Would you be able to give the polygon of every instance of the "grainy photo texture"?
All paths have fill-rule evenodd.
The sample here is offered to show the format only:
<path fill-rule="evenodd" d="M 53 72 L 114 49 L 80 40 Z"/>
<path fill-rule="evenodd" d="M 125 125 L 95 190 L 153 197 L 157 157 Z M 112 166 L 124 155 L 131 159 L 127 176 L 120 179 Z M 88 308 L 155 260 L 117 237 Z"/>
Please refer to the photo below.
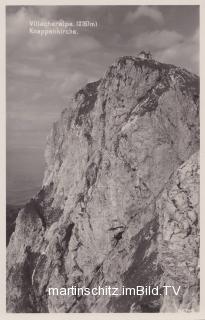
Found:
<path fill-rule="evenodd" d="M 7 313 L 135 313 L 190 312 L 199 311 L 199 46 L 199 6 L 59 6 L 6 6 L 6 85 L 7 133 L 7 203 L 6 207 L 7 247 Z"/>

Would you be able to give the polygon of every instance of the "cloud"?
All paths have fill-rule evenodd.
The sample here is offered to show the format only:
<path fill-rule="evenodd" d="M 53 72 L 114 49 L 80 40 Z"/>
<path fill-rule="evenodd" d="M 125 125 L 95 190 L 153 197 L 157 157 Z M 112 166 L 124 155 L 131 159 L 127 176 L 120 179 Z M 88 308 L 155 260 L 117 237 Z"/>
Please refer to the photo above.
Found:
<path fill-rule="evenodd" d="M 42 76 L 42 70 L 35 68 L 24 63 L 12 63 L 8 65 L 7 70 L 9 72 L 18 76 L 34 77 L 37 78 Z"/>
<path fill-rule="evenodd" d="M 34 53 L 39 52 L 50 51 L 56 47 L 57 46 L 58 46 L 61 40 L 60 37 L 56 36 L 43 37 L 33 34 L 35 35 L 31 35 L 29 39 L 25 42 L 25 46 L 30 52 Z"/>
<path fill-rule="evenodd" d="M 128 41 L 128 45 L 138 50 L 139 51 L 143 49 L 145 50 L 149 50 L 152 52 L 154 59 L 158 60 L 162 62 L 169 63 L 184 67 L 194 73 L 198 73 L 199 55 L 199 33 L 198 29 L 190 36 L 185 36 L 173 30 L 168 30 L 158 30 L 147 32 L 142 33 L 137 36 L 132 38 Z"/>
<path fill-rule="evenodd" d="M 196 29 L 196 30 L 193 35 L 192 38 L 193 42 L 199 43 L 199 29 Z"/>
<path fill-rule="evenodd" d="M 8 15 L 7 14 L 6 25 L 7 36 L 20 34 L 25 31 L 28 20 L 28 17 L 27 10 L 23 7 L 22 6 L 19 10 L 14 13 Z"/>
<path fill-rule="evenodd" d="M 8 53 L 14 54 L 21 52 L 25 53 L 26 49 L 28 51 L 40 52 L 49 49 L 51 49 L 57 45 L 60 41 L 60 37 L 42 37 L 38 35 L 29 33 L 30 24 L 28 23 L 32 20 L 36 20 L 40 21 L 46 18 L 47 19 L 55 12 L 52 6 L 47 8 L 47 11 L 45 7 L 38 7 L 38 10 L 33 7 L 20 7 L 20 9 L 15 12 L 11 13 L 7 15 L 6 23 L 7 41 L 7 47 Z M 48 13 L 44 17 L 43 14 Z"/>
<path fill-rule="evenodd" d="M 30 24 L 29 23 L 31 20 L 40 21 L 47 19 L 55 20 L 56 11 L 60 8 L 57 6 L 48 6 L 50 7 L 40 6 L 35 9 L 35 5 L 30 7 L 20 7 L 17 11 L 7 14 L 6 26 L 7 36 L 7 53 L 13 55 L 17 56 L 23 54 L 26 56 L 26 59 L 33 55 L 40 54 L 44 53 L 48 55 L 55 54 L 55 52 L 60 50 L 62 52 L 66 48 L 68 54 L 74 54 L 77 52 L 86 52 L 98 49 L 101 47 L 101 43 L 97 40 L 91 35 L 82 34 L 76 36 L 68 35 L 55 35 L 41 36 L 37 34 L 31 34 L 29 31 Z"/>
<path fill-rule="evenodd" d="M 86 73 L 77 72 L 77 71 L 71 74 L 72 75 L 66 76 L 64 78 L 64 80 L 59 87 L 60 90 L 59 91 L 63 93 L 69 93 L 73 94 L 81 88 L 86 85 L 87 82 L 91 82 L 96 80 L 96 78 L 89 75 L 84 74 Z"/>
<path fill-rule="evenodd" d="M 56 14 L 59 8 L 58 6 L 40 6 L 36 7 L 36 14 L 39 15 L 45 19 L 45 18 L 50 19 L 54 17 L 55 17 Z"/>
<path fill-rule="evenodd" d="M 174 45 L 179 42 L 183 41 L 183 36 L 175 31 L 165 30 L 154 30 L 156 31 L 142 33 L 138 36 L 131 39 L 130 43 L 140 49 L 146 48 L 149 47 L 150 49 L 155 48 L 161 49 L 169 47 Z"/>
<path fill-rule="evenodd" d="M 100 42 L 95 39 L 94 37 L 86 35 L 82 35 L 84 36 L 69 37 L 68 35 L 67 40 L 66 42 L 65 40 L 66 46 L 66 50 L 68 50 L 68 53 L 74 53 L 74 54 L 78 53 L 82 54 L 82 52 L 88 52 L 96 50 L 101 48 L 101 46 Z"/>
<path fill-rule="evenodd" d="M 162 13 L 159 9 L 155 7 L 145 6 L 140 6 L 133 12 L 129 12 L 125 18 L 125 23 L 132 23 L 136 22 L 139 18 L 144 17 L 146 17 L 152 20 L 156 23 L 160 25 L 162 25 L 164 22 L 164 18 Z"/>
<path fill-rule="evenodd" d="M 26 31 L 29 22 L 29 18 L 26 9 L 22 6 L 17 12 L 7 15 L 6 20 L 6 37 L 7 51 L 8 53 L 14 51 L 21 43 L 26 37 L 27 35 L 27 29 Z"/>
<path fill-rule="evenodd" d="M 87 35 L 82 35 L 84 36 L 79 35 L 75 36 L 65 35 L 59 35 L 61 36 L 56 35 L 52 36 L 42 37 L 38 35 L 31 35 L 25 43 L 25 49 L 29 49 L 28 50 L 30 54 L 41 53 L 46 53 L 47 55 L 51 55 L 51 53 L 55 53 L 59 51 L 59 47 L 61 53 L 65 51 L 67 55 L 67 59 L 69 59 L 69 56 L 74 55 L 77 53 L 80 54 L 96 50 L 101 48 L 101 44 L 94 37 Z"/>
<path fill-rule="evenodd" d="M 158 50 L 155 54 L 157 59 L 160 61 L 168 63 L 172 63 L 179 66 L 182 66 L 187 69 L 194 73 L 198 74 L 199 72 L 199 42 L 198 31 L 197 29 L 191 37 L 185 37 L 184 36 L 183 41 L 177 42 L 170 47 L 168 46 L 162 50 Z"/>

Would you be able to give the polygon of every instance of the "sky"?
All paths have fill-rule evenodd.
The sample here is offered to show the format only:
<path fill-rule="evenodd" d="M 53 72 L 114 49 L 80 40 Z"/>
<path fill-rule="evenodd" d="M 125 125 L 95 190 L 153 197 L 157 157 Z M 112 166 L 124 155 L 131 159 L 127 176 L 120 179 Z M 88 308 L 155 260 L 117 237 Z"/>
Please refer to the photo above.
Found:
<path fill-rule="evenodd" d="M 128 55 L 135 55 L 142 50 L 150 50 L 154 59 L 179 66 L 185 68 L 194 73 L 199 74 L 199 6 L 90 6 L 7 6 L 6 29 L 6 85 L 7 129 L 7 201 L 11 203 L 23 202 L 39 189 L 42 180 L 44 167 L 44 153 L 46 138 L 53 122 L 58 119 L 62 110 L 66 107 L 68 108 L 73 95 L 88 82 L 95 81 L 102 77 L 108 68 L 119 56 Z M 42 22 L 63 20 L 67 22 L 86 21 L 97 22 L 97 27 L 77 28 L 78 35 L 52 35 L 42 36 L 29 32 L 29 23 L 34 20 Z"/>

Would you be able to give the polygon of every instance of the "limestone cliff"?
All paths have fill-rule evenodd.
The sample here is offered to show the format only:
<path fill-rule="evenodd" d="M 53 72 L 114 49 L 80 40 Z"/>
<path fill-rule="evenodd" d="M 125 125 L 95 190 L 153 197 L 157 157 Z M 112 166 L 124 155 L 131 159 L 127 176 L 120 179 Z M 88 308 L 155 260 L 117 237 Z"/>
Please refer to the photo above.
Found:
<path fill-rule="evenodd" d="M 198 264 L 199 235 L 198 224 L 199 219 L 198 200 L 198 163 L 197 152 L 199 148 L 199 78 L 182 68 L 129 56 L 120 58 L 111 66 L 101 80 L 88 84 L 75 95 L 71 104 L 63 112 L 59 121 L 55 123 L 48 139 L 45 153 L 46 167 L 42 189 L 18 214 L 15 231 L 12 235 L 7 250 L 7 311 L 12 312 L 159 312 L 189 310 L 197 310 L 199 301 Z M 168 295 L 146 296 L 49 296 L 47 291 L 49 287 L 59 288 L 75 286 L 84 287 L 110 286 L 119 288 L 140 285 L 163 286 L 163 284 L 181 285 L 182 289 L 179 296 Z"/>

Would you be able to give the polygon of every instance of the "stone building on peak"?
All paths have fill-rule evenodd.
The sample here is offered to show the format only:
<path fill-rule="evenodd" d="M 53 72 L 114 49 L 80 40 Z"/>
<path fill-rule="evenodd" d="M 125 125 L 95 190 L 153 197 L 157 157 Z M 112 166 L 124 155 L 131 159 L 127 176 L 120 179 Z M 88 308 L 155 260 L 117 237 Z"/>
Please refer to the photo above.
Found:
<path fill-rule="evenodd" d="M 150 52 L 142 51 L 136 56 L 139 58 L 143 60 L 152 60 L 152 56 Z"/>

